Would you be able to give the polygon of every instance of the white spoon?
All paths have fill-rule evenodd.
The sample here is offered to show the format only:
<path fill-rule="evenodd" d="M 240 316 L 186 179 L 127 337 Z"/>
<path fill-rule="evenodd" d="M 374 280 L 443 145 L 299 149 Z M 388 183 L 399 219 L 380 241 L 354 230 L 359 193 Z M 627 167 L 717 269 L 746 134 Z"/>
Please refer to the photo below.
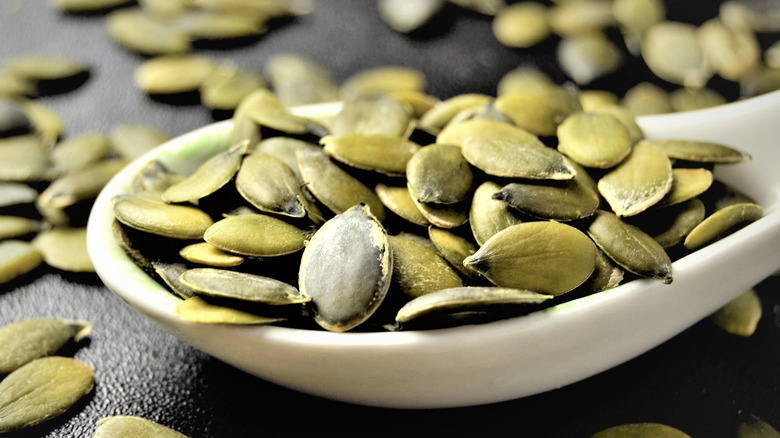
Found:
<path fill-rule="evenodd" d="M 334 333 L 269 326 L 239 327 L 187 323 L 174 316 L 172 308 L 178 300 L 135 266 L 114 241 L 111 231 L 111 197 L 128 191 L 132 179 L 153 156 L 177 169 L 191 169 L 226 144 L 231 122 L 221 122 L 179 137 L 132 163 L 110 182 L 95 202 L 89 222 L 88 249 L 99 276 L 119 297 L 184 341 L 236 367 L 286 387 L 329 398 L 367 405 L 410 408 L 464 406 L 514 399 L 553 389 L 584 379 L 640 355 L 686 329 L 780 268 L 780 168 L 780 91 L 708 110 L 639 118 L 648 138 L 682 138 L 708 140 L 729 144 L 753 155 L 753 162 L 717 167 L 716 178 L 753 197 L 766 208 L 766 216 L 729 236 L 673 263 L 674 282 L 668 285 L 649 279 L 629 282 L 614 289 L 568 302 L 530 315 L 487 324 L 426 331 L 367 333 Z M 296 113 L 313 117 L 335 114 L 339 106 L 317 105 L 297 109 Z"/>

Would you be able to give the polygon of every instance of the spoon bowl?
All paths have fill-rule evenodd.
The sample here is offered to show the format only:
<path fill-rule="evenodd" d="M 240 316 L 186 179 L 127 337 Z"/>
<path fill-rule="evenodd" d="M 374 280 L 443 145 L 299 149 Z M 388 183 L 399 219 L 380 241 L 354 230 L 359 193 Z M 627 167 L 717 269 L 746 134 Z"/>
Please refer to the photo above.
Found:
<path fill-rule="evenodd" d="M 364 405 L 404 408 L 434 408 L 476 405 L 514 399 L 554 389 L 584 379 L 633 358 L 666 341 L 708 315 L 780 268 L 780 173 L 776 169 L 780 153 L 777 142 L 780 137 L 780 91 L 742 101 L 694 112 L 642 117 L 638 119 L 648 138 L 682 138 L 714 141 L 733 146 L 752 155 L 753 162 L 717 167 L 714 177 L 756 199 L 766 209 L 765 217 L 673 263 L 674 282 L 667 285 L 651 279 L 634 280 L 611 289 L 523 316 L 484 324 L 433 330 L 365 333 L 340 333 L 270 326 L 237 326 L 198 324 L 178 319 L 172 309 L 179 299 L 137 267 L 116 243 L 111 230 L 113 218 L 111 198 L 128 192 L 133 178 L 148 161 L 156 158 L 177 172 L 190 172 L 217 151 L 227 147 L 231 121 L 219 122 L 178 137 L 139 158 L 117 174 L 96 199 L 88 224 L 88 250 L 98 275 L 119 298 L 185 342 L 240 369 L 287 388 L 327 398 Z M 324 104 L 295 108 L 294 113 L 318 119 L 335 115 L 341 107 L 337 104 Z"/>

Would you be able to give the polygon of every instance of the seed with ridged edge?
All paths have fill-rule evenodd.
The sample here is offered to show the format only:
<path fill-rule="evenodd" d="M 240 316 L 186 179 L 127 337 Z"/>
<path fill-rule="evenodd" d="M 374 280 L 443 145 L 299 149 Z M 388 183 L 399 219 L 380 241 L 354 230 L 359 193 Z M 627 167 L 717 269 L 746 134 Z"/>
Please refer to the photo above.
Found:
<path fill-rule="evenodd" d="M 472 241 L 449 230 L 428 226 L 428 234 L 431 241 L 435 246 L 437 250 L 457 271 L 466 276 L 472 278 L 476 278 L 480 276 L 477 272 L 463 264 L 463 260 L 474 253 L 478 249 Z"/>
<path fill-rule="evenodd" d="M 713 177 L 712 172 L 707 169 L 701 168 L 673 168 L 672 173 L 673 179 L 670 191 L 657 203 L 658 207 L 678 204 L 689 200 L 705 192 L 713 184 Z"/>
<path fill-rule="evenodd" d="M 567 117 L 558 127 L 557 134 L 559 142 L 558 150 L 583 166 L 597 168 L 610 168 L 620 163 L 631 152 L 632 140 L 628 131 L 618 119 L 607 114 L 579 112 Z"/>
<path fill-rule="evenodd" d="M 201 242 L 188 245 L 178 251 L 182 258 L 191 262 L 214 267 L 232 267 L 237 266 L 243 263 L 244 257 L 224 251 L 206 242 Z"/>
<path fill-rule="evenodd" d="M 730 205 L 721 209 L 716 211 L 702 221 L 689 233 L 684 242 L 684 246 L 689 249 L 695 249 L 711 242 L 720 237 L 725 235 L 731 230 L 738 226 L 753 222 L 764 216 L 764 209 L 760 204 L 745 202 Z"/>
<path fill-rule="evenodd" d="M 68 342 L 72 340 L 77 342 L 90 334 L 92 325 L 86 321 L 79 321 L 56 318 L 33 318 L 6 325 L 0 329 L 0 374 L 10 373 L 14 370 L 35 359 L 48 356 L 54 354 Z"/>
<path fill-rule="evenodd" d="M 66 271 L 77 272 L 94 272 L 94 267 L 88 254 L 87 250 L 86 233 L 87 235 L 86 227 L 77 228 L 57 227 L 40 233 L 31 241 L 43 256 L 44 262 L 50 266 Z"/>
<path fill-rule="evenodd" d="M 205 231 L 214 223 L 210 216 L 201 210 L 192 206 L 167 204 L 160 199 L 149 195 L 134 195 L 115 198 L 113 209 L 116 219 L 123 224 L 136 229 L 157 235 L 180 239 L 201 239 Z"/>
<path fill-rule="evenodd" d="M 307 230 L 303 230 L 278 218 L 263 214 L 240 214 L 242 215 L 229 216 L 215 223 L 206 230 L 203 237 L 209 243 L 225 251 L 248 256 L 259 257 L 271 257 L 289 254 L 302 250 L 311 233 Z"/>
<path fill-rule="evenodd" d="M 562 86 L 551 86 L 538 89 L 514 92 L 499 96 L 495 102 L 496 108 L 504 113 L 518 126 L 527 130 L 536 135 L 543 136 L 552 136 L 556 134 L 557 126 L 570 114 L 581 111 L 581 106 L 578 96 L 571 90 Z"/>
<path fill-rule="evenodd" d="M 248 146 L 248 141 L 244 141 L 222 152 L 215 155 L 199 166 L 192 175 L 166 189 L 162 194 L 162 200 L 171 203 L 178 203 L 198 200 L 215 192 L 233 179 L 240 167 Z"/>
<path fill-rule="evenodd" d="M 706 163 L 725 164 L 744 162 L 751 161 L 751 156 L 741 151 L 729 146 L 714 142 L 678 139 L 672 139 L 662 140 L 655 139 L 651 140 L 643 140 L 643 143 L 651 144 L 663 151 L 668 157 L 672 159 Z"/>
<path fill-rule="evenodd" d="M 343 108 L 333 119 L 330 125 L 330 133 L 335 136 L 340 136 L 350 134 L 381 134 L 394 137 L 407 138 L 410 132 L 411 111 L 406 105 L 385 95 L 375 95 L 373 96 L 364 96 L 345 102 Z"/>
<path fill-rule="evenodd" d="M 365 205 L 357 205 L 331 218 L 314 234 L 303 253 L 299 274 L 299 290 L 303 295 L 311 297 L 314 310 L 314 320 L 326 330 L 338 332 L 347 331 L 358 326 L 370 317 L 384 300 L 388 290 L 393 269 L 392 253 L 387 235 L 381 224 L 373 217 Z"/>
<path fill-rule="evenodd" d="M 464 264 L 477 270 L 497 286 L 522 289 L 546 294 L 559 295 L 574 289 L 588 279 L 595 268 L 596 248 L 594 243 L 583 233 L 570 225 L 549 221 L 523 223 L 511 226 L 497 233 L 481 246 L 478 251 L 464 260 Z"/>
<path fill-rule="evenodd" d="M 413 224 L 427 227 L 430 223 L 415 204 L 407 187 L 405 186 L 390 186 L 380 183 L 375 187 L 375 191 L 385 207 L 389 209 L 397 215 Z"/>
<path fill-rule="evenodd" d="M 112 416 L 102 418 L 97 422 L 97 426 L 91 438 L 117 438 L 130 436 L 139 437 L 172 438 L 187 438 L 186 436 L 174 430 L 149 420 L 140 417 L 130 416 Z"/>
<path fill-rule="evenodd" d="M 568 221 L 579 219 L 590 216 L 599 207 L 600 201 L 598 194 L 586 185 L 579 182 L 579 178 L 575 178 L 569 181 L 550 183 L 510 183 L 493 195 L 494 199 L 500 200 L 519 211 L 538 218 Z"/>

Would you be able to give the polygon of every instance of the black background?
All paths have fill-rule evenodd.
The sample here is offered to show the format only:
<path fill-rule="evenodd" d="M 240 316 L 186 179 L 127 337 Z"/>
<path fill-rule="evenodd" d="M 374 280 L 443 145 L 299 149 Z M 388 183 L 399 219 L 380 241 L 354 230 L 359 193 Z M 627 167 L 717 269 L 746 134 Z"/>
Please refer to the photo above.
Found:
<path fill-rule="evenodd" d="M 586 437 L 606 427 L 632 422 L 656 422 L 671 425 L 695 437 L 734 437 L 740 414 L 753 414 L 780 428 L 780 293 L 780 277 L 771 277 L 756 286 L 765 311 L 755 334 L 747 339 L 728 334 L 706 319 L 646 354 L 601 374 L 560 389 L 518 400 L 466 408 L 426 410 L 378 409 L 335 402 L 287 390 L 237 370 L 177 340 L 121 302 L 93 275 L 64 273 L 44 266 L 0 287 L 0 326 L 32 317 L 50 316 L 90 320 L 94 327 L 91 337 L 61 353 L 81 359 L 96 368 L 95 391 L 61 417 L 25 432 L 25 436 L 58 437 L 90 437 L 99 418 L 111 415 L 138 415 L 173 428 L 191 437 L 306 436 L 325 433 L 420 435 L 425 429 L 455 435 L 511 431 L 520 436 L 549 437 Z M 420 69 L 428 78 L 427 92 L 442 99 L 468 91 L 494 95 L 497 82 L 505 73 L 524 62 L 535 63 L 561 82 L 565 79 L 554 62 L 555 36 L 534 49 L 514 50 L 501 46 L 490 33 L 491 18 L 449 7 L 426 29 L 411 36 L 394 33 L 380 21 L 371 1 L 320 0 L 311 15 L 277 22 L 260 38 L 230 47 L 198 47 L 197 52 L 261 72 L 270 55 L 287 51 L 309 56 L 332 70 L 339 81 L 364 68 L 386 65 L 401 65 Z M 175 136 L 214 121 L 216 116 L 200 104 L 173 105 L 151 100 L 132 85 L 133 70 L 145 59 L 116 46 L 105 30 L 105 15 L 62 15 L 43 0 L 1 0 L 0 5 L 0 62 L 22 54 L 59 54 L 88 62 L 92 68 L 90 77 L 81 87 L 66 93 L 38 98 L 38 102 L 55 111 L 64 120 L 67 136 L 92 131 L 107 133 L 116 123 L 149 124 Z M 668 18 L 698 24 L 716 15 L 719 1 L 674 0 L 668 3 Z M 591 85 L 621 94 L 638 80 L 654 80 L 638 60 L 630 58 L 618 73 Z M 733 100 L 736 87 L 716 78 L 709 84 Z M 762 36 L 764 47 L 777 36 Z M 674 86 L 655 81 L 670 90 Z"/>

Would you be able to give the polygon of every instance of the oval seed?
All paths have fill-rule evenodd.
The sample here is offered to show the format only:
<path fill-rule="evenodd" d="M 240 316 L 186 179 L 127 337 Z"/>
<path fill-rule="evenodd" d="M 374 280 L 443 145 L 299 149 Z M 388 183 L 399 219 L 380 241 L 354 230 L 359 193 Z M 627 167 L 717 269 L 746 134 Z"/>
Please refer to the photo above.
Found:
<path fill-rule="evenodd" d="M 596 263 L 593 273 L 583 285 L 586 291 L 594 292 L 598 292 L 616 287 L 622 282 L 624 275 L 623 270 L 613 264 L 612 260 L 602 251 L 597 248 L 596 255 Z"/>
<path fill-rule="evenodd" d="M 481 246 L 492 236 L 502 230 L 511 226 L 522 222 L 521 218 L 512 212 L 507 203 L 494 198 L 495 193 L 499 192 L 503 187 L 493 181 L 488 181 L 479 185 L 475 191 L 472 200 L 469 213 L 469 222 L 472 233 L 478 245 Z"/>
<path fill-rule="evenodd" d="M 269 324 L 283 320 L 282 318 L 267 317 L 258 315 L 232 308 L 211 304 L 199 297 L 195 296 L 185 299 L 174 306 L 173 310 L 177 317 L 183 320 L 193 322 L 209 324 L 254 325 Z"/>
<path fill-rule="evenodd" d="M 26 184 L 18 183 L 0 183 L 0 207 L 4 207 L 30 203 L 36 200 L 38 196 L 38 192 L 32 187 Z"/>
<path fill-rule="evenodd" d="M 197 91 L 214 70 L 217 65 L 211 60 L 199 55 L 163 55 L 145 61 L 135 70 L 134 80 L 137 87 L 148 94 L 177 94 Z"/>
<path fill-rule="evenodd" d="M 238 171 L 248 147 L 248 141 L 244 141 L 226 150 L 214 155 L 198 167 L 193 174 L 166 189 L 162 194 L 162 198 L 165 202 L 176 203 L 196 201 L 213 193 L 232 180 L 234 176 Z"/>
<path fill-rule="evenodd" d="M 263 127 L 293 135 L 299 135 L 311 133 L 321 133 L 326 131 L 324 127 L 311 120 L 291 114 L 285 106 L 283 106 L 274 93 L 267 89 L 257 89 L 244 98 L 237 109 L 236 113 L 251 120 Z"/>
<path fill-rule="evenodd" d="M 632 223 L 650 235 L 664 248 L 668 248 L 678 244 L 705 218 L 705 207 L 703 202 L 696 198 L 693 198 L 686 202 L 662 208 L 650 210 L 636 217 L 638 221 Z"/>
<path fill-rule="evenodd" d="M 107 15 L 105 24 L 109 34 L 116 43 L 126 49 L 143 55 L 152 56 L 182 54 L 188 52 L 191 48 L 191 40 L 187 34 L 139 10 L 128 8 L 112 11 Z"/>
<path fill-rule="evenodd" d="M 413 224 L 427 227 L 430 223 L 415 204 L 407 187 L 403 186 L 394 187 L 379 183 L 374 189 L 383 205 L 397 215 Z"/>
<path fill-rule="evenodd" d="M 243 257 L 224 251 L 207 242 L 200 242 L 195 244 L 187 245 L 178 252 L 184 259 L 194 263 L 197 263 L 214 267 L 232 267 L 240 265 L 244 261 Z"/>
<path fill-rule="evenodd" d="M 25 217 L 10 216 L 0 215 L 0 240 L 19 237 L 32 233 L 37 232 L 43 229 L 43 224 L 38 220 Z"/>
<path fill-rule="evenodd" d="M 82 397 L 91 391 L 94 385 L 94 369 L 79 360 L 63 357 L 53 356 L 34 360 L 10 373 L 4 380 L 0 381 L 0 432 L 12 431 L 35 425 L 62 414 Z"/>
<path fill-rule="evenodd" d="M 301 295 L 296 288 L 286 283 L 267 277 L 246 273 L 227 270 L 210 268 L 195 268 L 183 272 L 180 277 L 182 283 L 201 296 L 232 299 L 255 302 L 277 306 L 295 304 L 300 304 L 310 301 L 309 297 Z"/>
<path fill-rule="evenodd" d="M 694 89 L 684 88 L 680 88 L 669 93 L 669 99 L 674 112 L 690 111 L 695 110 L 712 107 L 727 103 L 727 100 L 721 94 L 714 90 L 707 88 Z"/>
<path fill-rule="evenodd" d="M 738 226 L 753 222 L 763 217 L 764 213 L 763 207 L 759 204 L 747 202 L 729 205 L 716 211 L 702 221 L 689 233 L 684 242 L 684 246 L 689 249 L 695 249 L 707 244 L 724 235 L 731 230 Z"/>
<path fill-rule="evenodd" d="M 222 64 L 216 67 L 212 74 L 204 80 L 199 90 L 201 98 L 201 102 L 206 106 L 214 110 L 223 110 L 228 111 L 236 109 L 242 100 L 254 90 L 264 88 L 266 84 L 262 76 L 254 72 L 238 68 L 231 65 Z"/>
<path fill-rule="evenodd" d="M 397 66 L 385 66 L 365 69 L 353 74 L 345 79 L 341 84 L 340 89 L 340 94 L 343 100 L 348 101 L 353 100 L 360 96 L 370 96 L 380 94 L 388 94 L 397 91 L 423 91 L 425 86 L 425 77 L 420 71 L 409 68 Z"/>
<path fill-rule="evenodd" d="M 94 272 L 94 267 L 89 256 L 87 251 L 86 234 L 86 228 L 65 228 L 61 227 L 41 232 L 32 241 L 33 245 L 39 250 L 43 257 L 45 263 L 55 268 L 67 271 L 76 272 Z"/>
<path fill-rule="evenodd" d="M 104 158 L 111 152 L 112 148 L 110 140 L 106 135 L 96 132 L 88 132 L 59 142 L 51 152 L 51 160 L 59 172 L 65 173 L 84 168 Z"/>
<path fill-rule="evenodd" d="M 440 11 L 446 3 L 444 0 L 420 0 L 413 2 L 409 2 L 402 0 L 379 0 L 377 3 L 377 9 L 383 21 L 390 27 L 399 32 L 406 33 L 411 32 L 421 27 Z"/>
<path fill-rule="evenodd" d="M 650 27 L 643 36 L 641 44 L 641 55 L 646 64 L 655 75 L 662 79 L 679 85 L 696 88 L 704 86 L 712 75 L 710 68 L 697 36 L 697 27 L 691 24 L 671 21 L 662 21 Z"/>
<path fill-rule="evenodd" d="M 338 136 L 327 136 L 320 139 L 324 151 L 333 158 L 352 167 L 373 171 L 392 176 L 401 176 L 405 174 L 408 161 L 420 149 L 420 145 L 398 136 L 390 136 L 383 134 L 363 134 L 357 133 Z"/>
<path fill-rule="evenodd" d="M 495 307 L 503 307 L 511 305 L 521 305 L 538 304 L 552 298 L 553 296 L 534 292 L 510 288 L 465 286 L 441 290 L 424 295 L 411 300 L 399 309 L 396 315 L 396 322 L 405 323 L 431 315 L 452 314 L 466 311 L 483 310 Z"/>
<path fill-rule="evenodd" d="M 0 284 L 8 282 L 21 275 L 30 271 L 40 265 L 43 259 L 41 254 L 30 242 L 15 240 L 0 241 Z"/>
<path fill-rule="evenodd" d="M 493 195 L 494 199 L 501 200 L 517 210 L 538 218 L 568 221 L 591 216 L 599 206 L 600 202 L 598 194 L 586 185 L 579 183 L 577 176 L 574 179 L 557 184 L 547 183 L 510 183 Z"/>
<path fill-rule="evenodd" d="M 388 236 L 393 261 L 391 281 L 406 295 L 413 298 L 444 289 L 463 286 L 462 281 L 460 277 L 447 261 L 438 253 L 410 239 L 396 236 Z"/>
<path fill-rule="evenodd" d="M 235 178 L 235 186 L 240 195 L 261 211 L 280 214 L 292 217 L 303 217 L 306 213 L 300 179 L 290 167 L 278 158 L 256 150 L 244 158 Z"/>
<path fill-rule="evenodd" d="M 673 112 L 668 94 L 665 90 L 658 86 L 649 82 L 641 82 L 627 90 L 620 102 L 622 107 L 626 108 L 629 112 L 635 116 L 666 113 Z"/>
<path fill-rule="evenodd" d="M 644 132 L 641 127 L 637 122 L 634 114 L 624 107 L 617 105 L 602 105 L 590 111 L 593 113 L 602 114 L 606 114 L 616 118 L 628 132 L 631 140 L 632 145 L 645 138 Z"/>
<path fill-rule="evenodd" d="M 146 191 L 155 192 L 162 192 L 171 186 L 187 178 L 183 175 L 172 172 L 163 164 L 159 160 L 153 159 L 146 164 L 133 181 L 132 186 L 133 193 L 140 193 Z"/>
<path fill-rule="evenodd" d="M 710 319 L 717 325 L 729 333 L 740 336 L 747 337 L 752 335 L 755 331 L 762 314 L 762 308 L 760 300 L 754 290 L 749 289 L 710 315 Z"/>
<path fill-rule="evenodd" d="M 332 73 L 326 67 L 311 59 L 291 53 L 275 54 L 269 59 L 266 68 L 266 74 L 269 79 L 271 87 L 281 103 L 288 107 L 313 103 L 326 102 L 331 102 L 339 100 L 339 90 Z"/>
<path fill-rule="evenodd" d="M 190 206 L 168 204 L 158 198 L 142 195 L 133 195 L 115 199 L 113 209 L 116 219 L 123 224 L 133 228 L 153 234 L 178 239 L 202 239 L 205 231 L 214 223 L 210 216 L 198 208 Z"/>
<path fill-rule="evenodd" d="M 181 282 L 180 279 L 181 274 L 188 269 L 188 266 L 183 263 L 168 263 L 158 260 L 149 262 L 149 263 L 154 271 L 176 295 L 184 299 L 190 298 L 195 296 L 195 292 Z"/>
<path fill-rule="evenodd" d="M 131 2 L 131 0 L 53 0 L 53 6 L 63 11 L 70 12 L 83 12 L 98 11 L 117 7 Z"/>
<path fill-rule="evenodd" d="M 92 325 L 86 321 L 77 321 L 54 318 L 34 318 L 6 325 L 0 329 L 0 374 L 9 373 L 33 360 L 54 354 L 68 342 L 73 339 L 77 342 L 90 334 Z"/>
<path fill-rule="evenodd" d="M 550 8 L 548 15 L 549 22 L 552 32 L 563 37 L 569 37 L 602 30 L 610 26 L 614 25 L 614 18 L 612 12 L 612 1 L 606 0 L 583 0 L 585 1 L 565 2 L 558 2 Z"/>
<path fill-rule="evenodd" d="M 360 181 L 331 161 L 324 151 L 305 148 L 297 151 L 298 166 L 305 184 L 314 196 L 328 208 L 336 214 L 344 212 L 355 205 L 362 203 L 366 204 L 374 217 L 383 222 L 386 214 L 382 202 L 374 192 Z"/>
<path fill-rule="evenodd" d="M 754 31 L 727 26 L 720 18 L 712 18 L 701 24 L 697 30 L 697 34 L 701 48 L 714 72 L 724 79 L 731 81 L 736 81 L 754 70 L 761 64 L 762 50 Z"/>
<path fill-rule="evenodd" d="M 456 115 L 462 111 L 469 108 L 480 107 L 489 103 L 492 99 L 490 96 L 476 93 L 468 93 L 466 94 L 460 94 L 439 102 L 421 116 L 418 123 L 421 128 L 429 130 L 433 132 L 437 132 L 446 126 L 452 119 Z"/>
<path fill-rule="evenodd" d="M 215 223 L 206 230 L 203 237 L 207 242 L 224 251 L 254 257 L 268 257 L 279 256 L 293 253 L 303 249 L 311 233 L 300 229 L 284 221 L 268 215 L 260 214 L 242 214 L 234 216 L 229 216 Z"/>
<path fill-rule="evenodd" d="M 535 67 L 524 65 L 511 70 L 503 76 L 502 76 L 497 85 L 497 97 L 516 92 L 537 91 L 542 90 L 548 87 L 555 87 L 556 85 L 547 74 Z"/>
<path fill-rule="evenodd" d="M 301 140 L 288 137 L 278 136 L 265 139 L 259 142 L 256 149 L 260 152 L 275 156 L 289 166 L 295 173 L 302 182 L 302 178 L 300 172 L 296 155 L 296 151 L 301 148 L 308 148 L 316 150 L 320 149 L 317 145 Z"/>
<path fill-rule="evenodd" d="M 628 436 L 640 438 L 644 437 L 663 438 L 691 438 L 689 435 L 675 428 L 661 424 L 653 423 L 638 423 L 634 424 L 628 424 L 616 426 L 603 430 L 591 436 L 590 438 L 623 438 Z"/>
<path fill-rule="evenodd" d="M 358 326 L 372 315 L 386 296 L 393 270 L 393 260 L 387 235 L 381 225 L 371 214 L 365 205 L 356 205 L 326 222 L 314 235 L 304 251 L 299 272 L 299 287 L 302 294 L 311 297 L 315 310 L 314 320 L 321 326 L 330 331 L 343 332 Z"/>
<path fill-rule="evenodd" d="M 633 147 L 629 156 L 620 163 L 616 168 L 600 178 L 597 184 L 599 192 L 618 216 L 630 216 L 640 213 L 661 200 L 671 189 L 673 178 L 671 164 L 668 158 L 661 149 L 643 141 Z"/>
<path fill-rule="evenodd" d="M 113 150 L 123 157 L 128 160 L 133 160 L 170 139 L 170 135 L 156 127 L 145 125 L 118 124 L 112 127 L 109 136 Z"/>
<path fill-rule="evenodd" d="M 3 158 L 0 162 L 0 181 L 22 182 L 41 181 L 50 181 L 58 174 L 52 163 L 48 149 L 39 137 L 30 135 L 16 136 L 0 140 L 0 154 Z"/>
<path fill-rule="evenodd" d="M 567 116 L 582 109 L 579 99 L 574 92 L 566 87 L 552 86 L 541 89 L 509 93 L 499 96 L 495 102 L 496 108 L 504 113 L 512 119 L 516 125 L 527 130 L 536 135 L 543 136 L 552 136 L 556 134 L 557 127 Z"/>
<path fill-rule="evenodd" d="M 743 415 L 740 421 L 740 423 L 737 429 L 737 438 L 752 438 L 756 437 L 763 438 L 777 438 L 780 434 L 780 433 L 768 423 L 753 415 Z"/>
<path fill-rule="evenodd" d="M 743 162 L 747 162 L 752 159 L 750 155 L 734 148 L 720 143 L 692 140 L 672 139 L 667 140 L 645 140 L 642 142 L 654 145 L 661 150 L 671 159 L 720 164 L 729 164 Z"/>
<path fill-rule="evenodd" d="M 470 278 L 476 278 L 480 275 L 477 272 L 463 264 L 464 259 L 476 252 L 477 248 L 471 241 L 448 230 L 437 228 L 429 225 L 428 234 L 430 239 L 441 256 L 446 260 L 460 273 Z"/>
<path fill-rule="evenodd" d="M 36 132 L 46 146 L 49 147 L 61 137 L 64 132 L 65 128 L 63 120 L 56 112 L 45 106 L 33 100 L 24 100 L 19 102 L 22 110 L 23 110 L 34 127 Z"/>
<path fill-rule="evenodd" d="M 186 436 L 174 430 L 143 418 L 131 416 L 111 416 L 102 418 L 97 422 L 97 426 L 91 438 L 117 438 L 130 436 L 139 437 L 172 438 L 187 438 Z"/>
<path fill-rule="evenodd" d="M 563 71 L 578 85 L 587 85 L 600 78 L 617 70 L 623 61 L 622 53 L 616 44 L 609 39 L 604 33 L 594 32 L 562 38 L 556 49 L 556 58 Z"/>
<path fill-rule="evenodd" d="M 547 7 L 541 3 L 529 2 L 523 2 L 507 6 L 499 10 L 493 19 L 492 30 L 495 37 L 503 45 L 516 48 L 526 48 L 534 46 L 548 37 L 551 33 L 547 18 Z"/>
<path fill-rule="evenodd" d="M 588 234 L 602 251 L 620 266 L 628 271 L 641 276 L 654 278 L 666 284 L 672 283 L 672 265 L 668 255 L 661 245 L 654 240 L 651 236 L 634 226 L 624 222 L 614 213 L 599 209 L 587 230 Z"/>
<path fill-rule="evenodd" d="M 567 117 L 559 126 L 557 131 L 558 141 L 558 150 L 583 166 L 595 168 L 609 168 L 618 164 L 626 158 L 631 151 L 632 140 L 628 131 L 619 120 L 609 114 L 579 112 Z"/>
<path fill-rule="evenodd" d="M 333 136 L 341 136 L 349 134 L 380 134 L 392 137 L 407 138 L 410 132 L 411 111 L 406 105 L 385 95 L 373 95 L 371 96 L 364 96 L 345 102 L 343 108 L 334 118 L 331 123 L 330 132 Z"/>
<path fill-rule="evenodd" d="M 80 201 L 95 198 L 116 173 L 120 171 L 127 163 L 125 159 L 118 158 L 99 161 L 75 172 L 68 173 L 54 180 L 40 195 L 38 199 L 39 205 L 48 206 L 61 209 L 75 204 Z"/>
<path fill-rule="evenodd" d="M 474 176 L 459 147 L 453 145 L 433 144 L 419 149 L 408 162 L 406 172 L 408 187 L 413 198 L 421 203 L 452 204 L 460 202 L 466 199 L 470 192 Z"/>
<path fill-rule="evenodd" d="M 673 178 L 671 190 L 657 203 L 658 207 L 678 204 L 689 200 L 705 192 L 713 184 L 713 177 L 712 172 L 707 169 L 701 168 L 674 168 L 672 171 Z"/>
<path fill-rule="evenodd" d="M 429 223 L 441 228 L 454 228 L 464 224 L 468 221 L 469 215 L 469 208 L 467 204 L 463 202 L 454 204 L 444 204 L 422 203 L 409 194 L 412 201 Z"/>
<path fill-rule="evenodd" d="M 256 19 L 249 14 L 195 10 L 187 10 L 175 17 L 169 25 L 182 32 L 193 40 L 202 40 L 215 41 L 236 39 L 254 36 L 264 33 L 263 23 L 258 23 Z"/>
<path fill-rule="evenodd" d="M 478 251 L 464 260 L 464 264 L 471 267 L 481 273 L 497 286 L 528 290 L 546 294 L 559 295 L 572 290 L 587 280 L 595 269 L 596 248 L 592 241 L 582 232 L 571 226 L 551 221 L 523 223 L 511 226 L 497 233 L 481 246 Z"/>

